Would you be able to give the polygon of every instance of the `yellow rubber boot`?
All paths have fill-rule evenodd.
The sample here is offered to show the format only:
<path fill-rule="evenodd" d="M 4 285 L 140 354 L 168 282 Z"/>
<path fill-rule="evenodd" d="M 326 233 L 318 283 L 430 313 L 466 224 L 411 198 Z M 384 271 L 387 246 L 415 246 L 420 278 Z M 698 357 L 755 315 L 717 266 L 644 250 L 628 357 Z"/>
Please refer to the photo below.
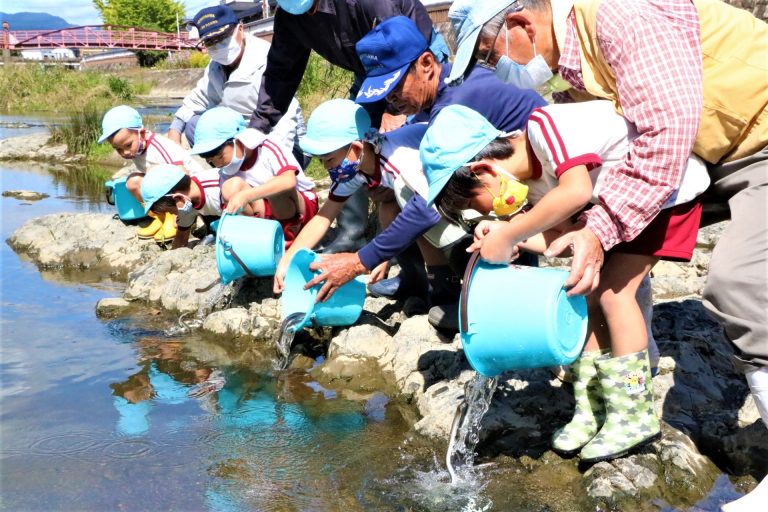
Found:
<path fill-rule="evenodd" d="M 158 231 L 159 231 L 163 224 L 162 214 L 156 214 L 151 211 L 147 214 L 153 218 L 152 222 L 145 227 L 137 229 L 137 234 L 138 238 L 143 239 L 149 239 L 153 238 Z"/>
<path fill-rule="evenodd" d="M 162 226 L 154 236 L 155 241 L 161 243 L 169 242 L 173 240 L 176 234 L 176 215 L 167 213 L 166 212 Z"/>

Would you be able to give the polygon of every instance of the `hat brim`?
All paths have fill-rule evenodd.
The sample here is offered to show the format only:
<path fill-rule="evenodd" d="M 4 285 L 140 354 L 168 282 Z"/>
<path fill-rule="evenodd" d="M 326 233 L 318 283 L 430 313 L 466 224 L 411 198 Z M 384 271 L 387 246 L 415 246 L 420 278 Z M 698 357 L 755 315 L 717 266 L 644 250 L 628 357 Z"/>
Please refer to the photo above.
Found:
<path fill-rule="evenodd" d="M 461 42 L 458 45 L 454 61 L 449 75 L 444 81 L 449 85 L 454 85 L 461 81 L 473 59 L 475 49 L 482 27 L 481 25 L 468 34 L 468 36 Z"/>
<path fill-rule="evenodd" d="M 447 173 L 434 182 L 430 183 L 426 200 L 427 204 L 429 207 L 433 206 L 436 198 L 445 187 L 447 183 L 453 175 L 453 171 L 449 173 Z"/>
<path fill-rule="evenodd" d="M 111 137 L 118 132 L 118 131 L 123 128 L 117 128 L 115 129 L 107 132 L 103 132 L 101 136 L 97 139 L 97 143 L 101 144 L 102 143 Z"/>
<path fill-rule="evenodd" d="M 404 77 L 410 67 L 410 63 L 408 63 L 393 72 L 377 76 L 367 77 L 361 86 L 356 98 L 355 102 L 359 104 L 375 102 L 383 99 L 395 88 Z"/>
<path fill-rule="evenodd" d="M 194 145 L 190 150 L 190 154 L 197 155 L 209 152 L 219 147 L 225 143 L 228 139 L 218 139 L 216 140 L 212 140 L 202 141 Z"/>
<path fill-rule="evenodd" d="M 339 138 L 319 140 L 305 136 L 299 139 L 299 145 L 302 151 L 313 156 L 319 156 L 328 154 L 354 142 L 350 140 Z"/>

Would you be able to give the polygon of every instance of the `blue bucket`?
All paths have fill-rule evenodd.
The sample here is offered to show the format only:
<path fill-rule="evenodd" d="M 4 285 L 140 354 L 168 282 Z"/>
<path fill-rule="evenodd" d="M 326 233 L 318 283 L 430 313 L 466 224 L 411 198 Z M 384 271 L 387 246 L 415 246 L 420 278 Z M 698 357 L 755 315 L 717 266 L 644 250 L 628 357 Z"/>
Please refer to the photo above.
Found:
<path fill-rule="evenodd" d="M 497 265 L 479 261 L 473 256 L 465 276 L 459 311 L 463 350 L 472 367 L 483 376 L 492 377 L 505 371 L 570 364 L 580 355 L 585 341 L 587 326 L 587 303 L 583 296 L 568 297 L 563 286 L 569 272 L 560 269 Z"/>
<path fill-rule="evenodd" d="M 268 277 L 274 275 L 279 261 L 283 254 L 284 248 L 284 242 L 282 226 L 275 220 L 224 213 L 219 221 L 216 233 L 216 260 L 218 270 L 222 283 L 226 284 L 247 275 L 251 277 Z"/>
<path fill-rule="evenodd" d="M 105 187 L 106 199 L 109 204 L 116 206 L 118 216 L 122 220 L 126 221 L 140 219 L 146 217 L 142 204 L 131 195 L 126 186 L 127 177 L 123 177 L 105 182 Z"/>
<path fill-rule="evenodd" d="M 362 311 L 366 293 L 366 286 L 364 281 L 359 277 L 348 282 L 342 286 L 325 302 L 314 303 L 321 284 L 304 291 L 304 286 L 321 271 L 312 272 L 308 266 L 317 259 L 319 255 L 308 249 L 300 249 L 295 253 L 288 267 L 284 282 L 284 289 L 281 300 L 283 318 L 300 312 L 305 314 L 303 321 L 296 326 L 296 331 L 312 323 L 323 326 L 346 326 L 353 325 L 358 319 Z"/>

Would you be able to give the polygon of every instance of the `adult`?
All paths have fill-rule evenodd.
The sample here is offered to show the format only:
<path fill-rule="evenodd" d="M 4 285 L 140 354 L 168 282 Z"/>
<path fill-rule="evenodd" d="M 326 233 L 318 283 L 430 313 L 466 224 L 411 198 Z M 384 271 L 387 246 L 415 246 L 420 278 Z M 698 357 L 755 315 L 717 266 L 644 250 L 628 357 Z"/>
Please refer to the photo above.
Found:
<path fill-rule="evenodd" d="M 356 79 L 349 91 L 353 100 L 366 71 L 355 50 L 355 44 L 381 21 L 396 15 L 403 15 L 413 20 L 421 33 L 444 58 L 448 58 L 448 50 L 442 38 L 434 29 L 426 9 L 419 0 L 278 0 L 279 7 L 274 18 L 274 33 L 260 89 L 258 103 L 249 126 L 268 133 L 287 112 L 291 99 L 296 92 L 304 74 L 312 50 L 330 63 L 354 73 Z M 359 249 L 364 243 L 364 229 L 368 211 L 368 198 L 361 190 L 348 200 L 337 221 L 339 229 L 336 239 L 325 248 L 326 252 L 341 252 Z M 383 124 L 384 103 L 369 110 L 375 128 Z M 383 131 L 393 128 L 403 121 L 384 116 Z"/>
<path fill-rule="evenodd" d="M 623 162 L 609 170 L 599 203 L 579 217 L 581 227 L 555 241 L 547 251 L 554 256 L 571 246 L 574 256 L 569 280 L 570 294 L 586 294 L 597 288 L 604 252 L 621 242 L 630 241 L 652 221 L 680 181 L 682 169 L 692 151 L 706 161 L 710 172 L 712 201 L 728 202 L 732 216 L 713 253 L 702 301 L 709 312 L 723 324 L 726 337 L 734 344 L 736 362 L 744 371 L 764 422 L 768 425 L 768 221 L 765 206 L 768 202 L 768 83 L 768 25 L 748 13 L 717 0 L 500 0 L 480 2 L 457 0 L 449 12 L 459 45 L 451 79 L 459 79 L 474 58 L 496 67 L 497 74 L 524 86 L 556 85 L 555 72 L 570 86 L 568 100 L 587 96 L 608 99 L 639 132 Z"/>
<path fill-rule="evenodd" d="M 246 33 L 233 10 L 224 4 L 201 9 L 189 24 L 197 29 L 200 41 L 212 59 L 196 86 L 184 99 L 180 108 L 176 111 L 168 133 L 168 138 L 180 144 L 183 133 L 190 145 L 194 147 L 194 136 L 197 120 L 205 111 L 218 106 L 230 107 L 248 119 L 258 104 L 260 88 L 270 46 L 268 42 Z M 280 143 L 283 148 L 290 150 L 297 146 L 297 130 L 304 126 L 299 102 L 291 95 L 286 106 L 286 114 L 275 127 L 272 139 Z M 301 152 L 293 151 L 301 163 Z"/>
<path fill-rule="evenodd" d="M 475 68 L 460 86 L 455 88 L 448 87 L 444 82 L 452 68 L 450 63 L 441 63 L 429 49 L 425 41 L 417 45 L 417 35 L 407 36 L 417 30 L 410 20 L 392 19 L 386 23 L 396 22 L 396 29 L 384 44 L 380 35 L 389 28 L 384 23 L 357 43 L 357 50 L 369 73 L 357 96 L 357 103 L 377 102 L 385 99 L 399 113 L 409 115 L 424 113 L 431 119 L 444 107 L 450 104 L 461 104 L 482 113 L 499 129 L 506 132 L 523 128 L 531 112 L 546 103 L 536 92 L 507 85 L 497 79 L 491 71 L 480 67 Z M 316 280 L 326 279 L 334 283 L 364 269 L 355 264 L 355 258 L 348 254 L 326 255 L 322 261 L 323 273 Z M 430 322 L 438 328 L 457 329 L 456 307 L 444 305 L 430 309 Z M 401 215 L 403 220 L 412 218 L 435 219 L 425 212 L 433 212 L 422 196 L 417 196 L 405 206 Z M 393 241 L 381 254 L 392 257 L 407 248 L 412 239 L 401 237 Z M 455 272 L 462 273 L 466 259 L 458 258 L 458 254 L 467 255 L 456 245 L 450 254 Z M 399 282 L 399 286 L 408 288 L 409 283 L 419 281 L 406 277 Z M 416 216 L 410 212 L 417 209 L 423 212 Z M 421 292 L 409 289 L 404 294 Z"/>

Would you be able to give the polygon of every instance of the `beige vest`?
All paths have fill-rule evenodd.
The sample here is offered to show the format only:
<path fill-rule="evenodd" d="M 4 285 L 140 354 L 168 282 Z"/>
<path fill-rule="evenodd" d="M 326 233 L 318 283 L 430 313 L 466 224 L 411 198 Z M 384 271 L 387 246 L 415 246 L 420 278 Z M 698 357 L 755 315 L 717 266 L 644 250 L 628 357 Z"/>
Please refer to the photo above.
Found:
<path fill-rule="evenodd" d="M 703 109 L 698 132 L 693 151 L 708 162 L 715 163 L 735 160 L 755 153 L 768 145 L 768 25 L 745 11 L 716 0 L 693 0 L 699 16 L 703 64 Z M 597 41 L 596 19 L 601 0 L 574 0 L 576 31 L 580 43 L 581 65 L 585 88 L 593 95 L 611 100 L 622 114 L 615 76 L 603 56 Z"/>

